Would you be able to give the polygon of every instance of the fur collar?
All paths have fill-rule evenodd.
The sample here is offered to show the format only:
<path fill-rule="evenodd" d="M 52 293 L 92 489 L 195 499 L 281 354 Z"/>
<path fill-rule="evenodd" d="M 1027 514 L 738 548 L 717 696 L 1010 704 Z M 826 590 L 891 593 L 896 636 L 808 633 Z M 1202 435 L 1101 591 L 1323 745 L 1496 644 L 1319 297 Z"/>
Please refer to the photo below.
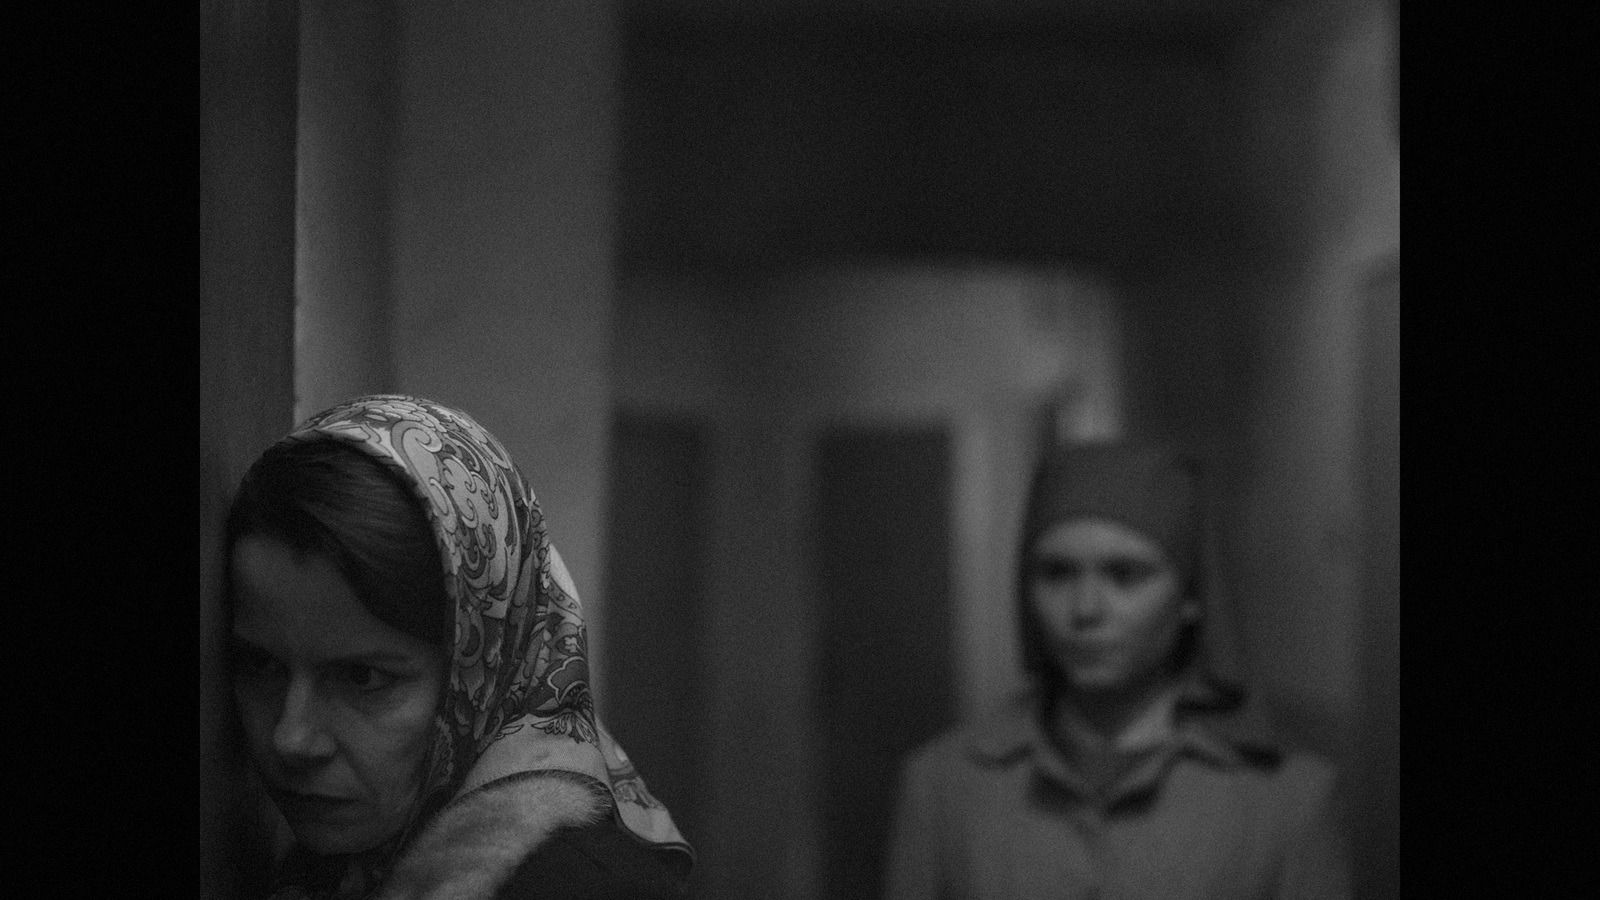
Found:
<path fill-rule="evenodd" d="M 610 811 L 612 802 L 605 786 L 579 775 L 556 771 L 526 772 L 493 781 L 462 795 L 442 809 L 398 862 L 379 897 L 388 900 L 488 900 L 524 860 L 559 829 L 570 826 L 581 827 L 599 821 Z"/>

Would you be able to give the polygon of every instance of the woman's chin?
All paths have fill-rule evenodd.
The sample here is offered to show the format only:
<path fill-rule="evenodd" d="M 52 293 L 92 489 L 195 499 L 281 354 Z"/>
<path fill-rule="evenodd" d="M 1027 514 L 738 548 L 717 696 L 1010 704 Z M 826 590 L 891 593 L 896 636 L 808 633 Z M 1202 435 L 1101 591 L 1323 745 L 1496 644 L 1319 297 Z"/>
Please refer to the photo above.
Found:
<path fill-rule="evenodd" d="M 1130 679 L 1123 666 L 1119 665 L 1116 660 L 1102 658 L 1095 660 L 1063 660 L 1062 668 L 1072 689 L 1081 693 L 1115 693 L 1125 689 Z"/>
<path fill-rule="evenodd" d="M 1135 670 L 1123 665 L 1104 664 L 1100 665 L 1081 665 L 1067 669 L 1067 682 L 1072 690 L 1082 696 L 1105 701 L 1111 701 L 1142 696 L 1157 680 L 1153 673 Z"/>
<path fill-rule="evenodd" d="M 1126 679 L 1119 677 L 1117 673 L 1110 673 L 1091 670 L 1083 672 L 1074 672 L 1070 674 L 1068 682 L 1073 691 L 1081 695 L 1090 696 L 1115 696 L 1127 691 Z"/>
<path fill-rule="evenodd" d="M 373 833 L 371 829 L 366 829 L 317 821 L 290 821 L 289 825 L 298 843 L 312 853 L 319 855 L 340 855 L 357 853 L 377 847 L 387 835 Z"/>

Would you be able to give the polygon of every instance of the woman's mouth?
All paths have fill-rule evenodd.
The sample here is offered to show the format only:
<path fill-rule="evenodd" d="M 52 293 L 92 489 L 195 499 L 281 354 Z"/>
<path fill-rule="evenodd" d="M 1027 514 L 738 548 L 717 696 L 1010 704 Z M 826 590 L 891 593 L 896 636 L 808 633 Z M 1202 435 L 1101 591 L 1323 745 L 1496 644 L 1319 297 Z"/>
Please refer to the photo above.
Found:
<path fill-rule="evenodd" d="M 281 788 L 269 788 L 269 794 L 287 818 L 315 817 L 319 818 L 340 813 L 352 808 L 359 802 L 353 799 L 321 794 L 307 793 Z"/>

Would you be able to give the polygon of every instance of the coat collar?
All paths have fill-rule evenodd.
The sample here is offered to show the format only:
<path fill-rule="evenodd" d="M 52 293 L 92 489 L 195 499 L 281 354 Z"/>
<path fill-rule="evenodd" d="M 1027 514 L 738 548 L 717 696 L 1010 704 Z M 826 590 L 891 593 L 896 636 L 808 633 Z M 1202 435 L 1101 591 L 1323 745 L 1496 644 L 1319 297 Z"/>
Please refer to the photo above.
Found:
<path fill-rule="evenodd" d="M 1155 786 L 1170 764 L 1182 755 L 1222 769 L 1275 765 L 1282 754 L 1277 740 L 1253 710 L 1225 713 L 1180 708 L 1169 744 L 1114 783 L 1102 798 L 1112 802 Z M 1031 762 L 1038 774 L 1084 797 L 1095 794 L 1086 780 L 1045 734 L 1038 712 L 1040 705 L 1035 694 L 1019 694 L 970 725 L 964 741 L 967 754 L 981 765 L 999 767 Z"/>

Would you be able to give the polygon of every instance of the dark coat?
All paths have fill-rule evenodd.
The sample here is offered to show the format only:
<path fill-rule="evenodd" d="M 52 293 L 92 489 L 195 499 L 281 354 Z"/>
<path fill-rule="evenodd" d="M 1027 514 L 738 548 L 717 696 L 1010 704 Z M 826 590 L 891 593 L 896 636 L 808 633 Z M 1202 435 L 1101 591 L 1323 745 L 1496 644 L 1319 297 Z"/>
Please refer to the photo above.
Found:
<path fill-rule="evenodd" d="M 686 896 L 687 862 L 669 858 L 660 850 L 652 850 L 608 818 L 589 826 L 558 830 L 523 861 L 493 897 L 497 900 L 521 900 L 534 898 L 558 900 L 672 900 Z"/>

